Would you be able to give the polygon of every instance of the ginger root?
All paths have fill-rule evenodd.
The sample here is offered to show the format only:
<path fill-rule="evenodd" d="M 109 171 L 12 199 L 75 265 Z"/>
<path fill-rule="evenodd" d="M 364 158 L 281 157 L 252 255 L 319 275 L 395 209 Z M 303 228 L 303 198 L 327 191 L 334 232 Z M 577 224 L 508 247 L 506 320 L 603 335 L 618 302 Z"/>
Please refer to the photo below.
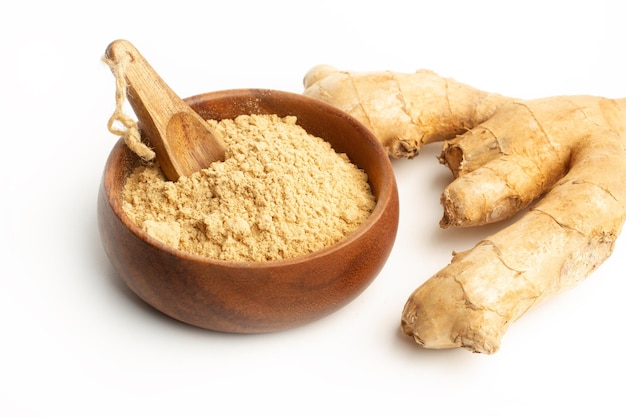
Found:
<path fill-rule="evenodd" d="M 532 307 L 583 280 L 611 254 L 626 217 L 626 100 L 589 96 L 564 96 L 533 100 L 522 100 L 486 93 L 428 71 L 404 74 L 390 72 L 356 73 L 340 71 L 328 66 L 317 66 L 306 75 L 304 94 L 324 100 L 355 116 L 374 133 L 392 157 L 414 157 L 425 143 L 444 141 L 440 161 L 448 166 L 456 178 L 442 192 L 443 216 L 440 227 L 481 225 L 509 218 L 536 201 L 534 206 L 516 222 L 480 242 L 470 250 L 455 254 L 450 263 L 426 281 L 409 296 L 402 313 L 401 329 L 421 346 L 435 349 L 461 347 L 471 351 L 490 354 L 496 352 L 508 327 Z"/>

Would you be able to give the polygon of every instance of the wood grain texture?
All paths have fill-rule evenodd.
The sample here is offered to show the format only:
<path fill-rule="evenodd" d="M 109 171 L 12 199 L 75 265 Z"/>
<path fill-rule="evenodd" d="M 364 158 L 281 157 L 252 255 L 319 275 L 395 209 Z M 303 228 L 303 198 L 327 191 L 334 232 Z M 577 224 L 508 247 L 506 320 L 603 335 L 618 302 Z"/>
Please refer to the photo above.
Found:
<path fill-rule="evenodd" d="M 130 56 L 130 61 L 125 68 L 125 77 L 128 87 L 127 98 L 137 117 L 143 136 L 156 153 L 156 158 L 167 178 L 175 182 L 180 176 L 187 176 L 208 166 L 213 162 L 224 159 L 225 147 L 219 137 L 201 117 L 171 89 L 133 45 L 126 40 L 118 40 L 111 43 L 106 50 L 106 56 L 114 62 L 122 59 L 126 55 Z"/>
<path fill-rule="evenodd" d="M 186 101 L 204 118 L 233 118 L 240 114 L 261 114 L 296 115 L 299 124 L 310 133 L 325 139 L 339 152 L 345 152 L 353 162 L 367 173 L 377 204 L 369 219 L 355 232 L 336 244 L 316 253 L 292 259 L 260 263 L 219 261 L 188 254 L 166 246 L 149 236 L 127 218 L 121 207 L 121 192 L 126 177 L 140 161 L 120 140 L 113 149 L 105 167 L 98 198 L 98 215 L 101 238 L 107 255 L 123 281 L 143 300 L 158 310 L 180 321 L 209 330 L 239 333 L 257 333 L 283 330 L 319 319 L 348 304 L 370 284 L 385 264 L 394 243 L 398 222 L 398 193 L 390 161 L 381 146 L 367 129 L 353 118 L 323 102 L 296 94 L 265 90 L 230 90 L 195 96 Z"/>

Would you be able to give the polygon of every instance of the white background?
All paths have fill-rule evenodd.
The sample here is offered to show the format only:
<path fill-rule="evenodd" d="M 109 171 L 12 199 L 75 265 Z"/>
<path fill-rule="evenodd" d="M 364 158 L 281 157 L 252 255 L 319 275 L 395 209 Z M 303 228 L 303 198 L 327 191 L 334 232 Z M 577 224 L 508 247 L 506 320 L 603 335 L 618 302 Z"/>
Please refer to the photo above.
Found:
<path fill-rule="evenodd" d="M 274 334 L 247 336 L 221 334 L 197 329 L 169 319 L 141 302 L 121 283 L 101 247 L 96 224 L 96 195 L 105 160 L 116 139 L 105 128 L 114 105 L 114 79 L 100 59 L 110 41 L 123 37 L 133 42 L 181 97 L 226 88 L 256 87 L 301 92 L 304 73 L 315 64 L 328 63 L 343 69 L 412 71 L 425 67 L 485 90 L 525 98 L 562 94 L 590 94 L 614 97 L 626 96 L 626 25 L 619 1 L 379 1 L 206 1 L 140 2 L 111 0 L 106 2 L 32 1 L 8 2 L 0 16 L 2 164 L 0 315 L 0 416 L 258 415 L 289 416 L 312 415 L 564 415 L 624 415 L 624 341 L 626 244 L 622 236 L 612 257 L 582 284 L 532 310 L 508 330 L 500 351 L 490 357 L 461 350 L 429 351 L 420 348 L 399 332 L 400 312 L 410 292 L 449 261 L 452 250 L 464 250 L 500 226 L 466 230 L 439 230 L 439 194 L 451 176 L 436 160 L 438 147 L 429 147 L 415 160 L 394 162 L 401 200 L 400 228 L 394 250 L 381 274 L 362 295 L 342 310 L 313 324 Z"/>

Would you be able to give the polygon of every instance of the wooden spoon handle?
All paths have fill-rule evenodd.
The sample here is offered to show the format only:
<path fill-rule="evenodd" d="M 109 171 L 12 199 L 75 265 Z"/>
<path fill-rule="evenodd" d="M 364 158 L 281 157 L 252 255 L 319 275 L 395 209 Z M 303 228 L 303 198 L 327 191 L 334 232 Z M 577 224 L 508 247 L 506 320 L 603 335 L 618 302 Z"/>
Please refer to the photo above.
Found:
<path fill-rule="evenodd" d="M 128 85 L 127 97 L 141 125 L 142 133 L 154 149 L 159 163 L 166 176 L 171 180 L 177 180 L 180 175 L 187 175 L 207 167 L 210 163 L 224 158 L 225 147 L 205 121 L 179 97 L 170 88 L 132 44 L 125 40 L 116 40 L 109 45 L 106 51 L 106 57 L 118 63 L 129 55 L 130 59 L 125 69 L 125 77 Z M 178 155 L 186 155 L 179 159 Z"/>

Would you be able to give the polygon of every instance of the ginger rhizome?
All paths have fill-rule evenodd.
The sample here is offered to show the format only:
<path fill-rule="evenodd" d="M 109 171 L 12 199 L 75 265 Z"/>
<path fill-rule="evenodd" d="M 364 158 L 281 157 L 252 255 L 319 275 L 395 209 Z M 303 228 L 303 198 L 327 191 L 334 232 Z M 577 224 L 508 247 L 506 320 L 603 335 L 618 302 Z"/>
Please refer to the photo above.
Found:
<path fill-rule="evenodd" d="M 440 226 L 475 226 L 507 219 L 536 202 L 518 221 L 480 242 L 470 250 L 454 254 L 450 263 L 426 281 L 409 296 L 402 313 L 401 330 L 427 349 L 462 347 L 474 352 L 493 353 L 499 349 L 502 337 L 511 324 L 540 302 L 580 282 L 609 257 L 626 218 L 626 100 L 589 96 L 564 96 L 533 100 L 521 100 L 487 93 L 428 71 L 405 74 L 391 72 L 359 73 L 340 71 L 328 66 L 317 66 L 306 75 L 304 94 L 324 100 L 351 114 L 371 129 L 392 157 L 415 157 L 424 144 L 443 140 L 440 162 L 448 166 L 456 178 L 442 192 L 443 217 Z"/>

